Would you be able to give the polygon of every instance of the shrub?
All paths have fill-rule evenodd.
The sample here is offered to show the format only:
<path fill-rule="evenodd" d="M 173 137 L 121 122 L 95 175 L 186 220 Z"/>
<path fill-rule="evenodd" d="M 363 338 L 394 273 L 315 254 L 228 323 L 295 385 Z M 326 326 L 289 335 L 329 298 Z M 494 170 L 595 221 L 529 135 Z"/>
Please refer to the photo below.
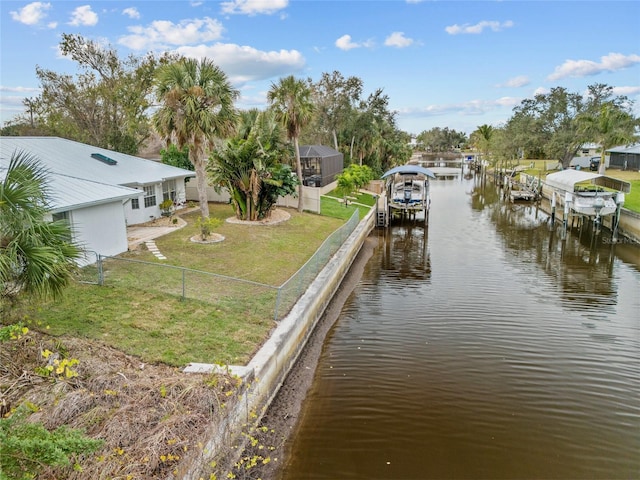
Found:
<path fill-rule="evenodd" d="M 33 405 L 22 404 L 10 414 L 4 418 L 0 418 L 0 474 L 0 479 L 12 479 L 25 480 L 34 478 L 44 466 L 66 466 L 70 464 L 70 457 L 81 454 L 91 453 L 97 450 L 104 442 L 86 437 L 83 432 L 63 426 L 49 432 L 41 423 L 29 422 L 28 417 L 32 411 L 38 409 Z M 80 464 L 74 463 L 74 469 L 81 469 Z"/>

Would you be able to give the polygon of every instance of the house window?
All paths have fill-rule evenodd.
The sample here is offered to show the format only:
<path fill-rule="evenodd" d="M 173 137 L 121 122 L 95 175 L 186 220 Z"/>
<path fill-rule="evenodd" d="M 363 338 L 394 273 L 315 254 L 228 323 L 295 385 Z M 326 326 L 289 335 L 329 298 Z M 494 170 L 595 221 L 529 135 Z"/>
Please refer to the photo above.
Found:
<path fill-rule="evenodd" d="M 168 180 L 163 182 L 162 186 L 163 188 L 163 202 L 170 198 L 171 202 L 176 200 L 176 180 Z"/>
<path fill-rule="evenodd" d="M 131 206 L 132 210 L 136 210 L 140 208 L 139 198 L 133 198 L 131 201 Z"/>
<path fill-rule="evenodd" d="M 145 186 L 144 189 L 144 204 L 145 208 L 146 208 L 157 205 L 156 204 L 155 186 Z"/>
<path fill-rule="evenodd" d="M 52 219 L 54 222 L 59 221 L 64 221 L 67 225 L 71 226 L 70 212 L 69 211 L 65 211 L 63 212 L 53 213 L 52 215 Z M 67 240 L 71 241 L 72 240 L 71 233 L 70 231 L 67 236 Z"/>
<path fill-rule="evenodd" d="M 67 211 L 63 211 L 65 212 L 53 213 L 52 216 L 53 221 L 58 221 L 63 220 L 69 223 L 69 212 Z"/>

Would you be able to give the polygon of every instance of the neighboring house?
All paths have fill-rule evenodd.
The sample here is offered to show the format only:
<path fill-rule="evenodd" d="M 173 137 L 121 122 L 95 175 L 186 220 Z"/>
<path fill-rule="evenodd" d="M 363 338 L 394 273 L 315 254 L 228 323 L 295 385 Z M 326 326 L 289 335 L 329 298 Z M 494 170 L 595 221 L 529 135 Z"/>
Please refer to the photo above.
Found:
<path fill-rule="evenodd" d="M 320 145 L 304 145 L 299 147 L 302 167 L 303 185 L 313 187 L 323 187 L 330 184 L 334 181 L 336 176 L 342 172 L 344 168 L 344 159 L 343 154 L 329 147 Z"/>
<path fill-rule="evenodd" d="M 37 158 L 48 171 L 52 206 L 51 215 L 53 219 L 63 218 L 69 221 L 74 232 L 74 237 L 87 251 L 107 255 L 122 253 L 128 249 L 126 226 L 140 224 L 161 216 L 159 204 L 166 199 L 171 199 L 177 207 L 185 203 L 185 179 L 195 176 L 194 172 L 152 161 L 56 137 L 0 137 L 0 172 L 7 167 L 11 156 L 16 152 L 25 152 Z M 79 263 L 86 264 L 95 261 L 93 253 L 89 253 L 88 257 Z"/>
<path fill-rule="evenodd" d="M 630 146 L 620 146 L 607 150 L 610 157 L 609 166 L 626 170 L 640 170 L 640 144 Z"/>
<path fill-rule="evenodd" d="M 321 205 L 321 196 L 335 188 L 336 184 L 335 177 L 344 170 L 343 154 L 329 147 L 316 145 L 312 146 L 300 146 L 303 175 L 303 192 L 302 197 L 304 210 L 319 213 Z M 211 186 L 207 186 L 207 192 L 208 200 L 213 202 L 230 203 L 230 196 L 226 189 L 221 189 L 219 193 Z M 294 208 L 298 207 L 298 199 L 296 194 L 278 198 L 277 206 Z M 198 201 L 198 194 L 194 181 L 186 188 L 187 200 Z M 292 169 L 295 173 L 295 164 Z M 233 213 L 232 207 L 229 213 Z"/>
<path fill-rule="evenodd" d="M 580 148 L 578 152 L 579 156 L 588 157 L 599 155 L 601 151 L 600 145 L 597 143 L 584 143 Z"/>

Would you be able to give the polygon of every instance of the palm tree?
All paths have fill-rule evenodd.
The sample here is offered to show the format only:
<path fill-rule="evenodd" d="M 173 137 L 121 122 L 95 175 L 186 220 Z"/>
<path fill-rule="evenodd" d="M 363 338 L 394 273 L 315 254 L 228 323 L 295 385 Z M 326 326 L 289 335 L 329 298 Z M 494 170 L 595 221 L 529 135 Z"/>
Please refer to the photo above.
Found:
<path fill-rule="evenodd" d="M 296 159 L 296 171 L 299 181 L 298 211 L 303 212 L 303 198 L 302 169 L 300 157 L 299 140 L 301 129 L 311 121 L 314 110 L 314 105 L 312 101 L 312 89 L 305 81 L 295 79 L 293 75 L 280 79 L 279 84 L 273 84 L 266 96 L 276 113 L 276 118 L 281 122 L 285 129 L 289 140 L 293 140 Z"/>
<path fill-rule="evenodd" d="M 0 177 L 4 176 L 0 182 L 0 305 L 5 302 L 15 300 L 21 293 L 32 293 L 42 297 L 53 296 L 60 294 L 71 278 L 75 266 L 75 260 L 81 256 L 82 252 L 79 246 L 71 240 L 71 231 L 68 223 L 63 220 L 51 222 L 44 220 L 50 208 L 48 203 L 49 191 L 47 183 L 47 172 L 38 162 L 37 158 L 21 152 L 14 152 L 6 169 L 0 168 Z"/>
<path fill-rule="evenodd" d="M 281 125 L 275 121 L 275 115 L 272 110 L 260 111 L 254 109 L 241 112 L 236 135 L 214 152 L 208 170 L 212 182 L 218 188 L 223 187 L 229 190 L 238 220 L 258 220 L 269 216 L 279 197 L 295 193 L 298 179 L 292 176 L 290 166 L 281 164 L 290 158 L 290 146 L 285 144 Z"/>
<path fill-rule="evenodd" d="M 225 73 L 211 61 L 205 58 L 200 61 L 193 59 L 183 59 L 160 67 L 156 75 L 156 94 L 162 105 L 153 118 L 154 127 L 165 139 L 167 143 L 175 141 L 180 149 L 187 145 L 189 152 L 189 158 L 195 169 L 199 201 L 202 218 L 206 219 L 209 215 L 206 182 L 206 164 L 209 152 L 214 149 L 214 139 L 227 137 L 234 131 L 237 114 L 233 104 L 239 94 L 231 85 Z"/>
<path fill-rule="evenodd" d="M 638 123 L 634 117 L 625 111 L 617 107 L 610 102 L 605 102 L 600 108 L 598 114 L 594 116 L 587 114 L 578 117 L 579 130 L 589 140 L 599 144 L 601 149 L 601 158 L 598 173 L 604 174 L 606 170 L 605 161 L 605 156 L 607 150 L 618 145 L 633 143 L 638 137 L 633 133 Z"/>

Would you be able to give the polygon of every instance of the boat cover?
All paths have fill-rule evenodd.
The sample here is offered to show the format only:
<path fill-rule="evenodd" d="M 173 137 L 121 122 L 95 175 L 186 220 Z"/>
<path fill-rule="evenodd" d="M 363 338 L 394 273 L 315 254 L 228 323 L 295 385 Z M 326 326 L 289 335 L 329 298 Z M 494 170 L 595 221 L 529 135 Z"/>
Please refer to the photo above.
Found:
<path fill-rule="evenodd" d="M 626 193 L 630 192 L 630 183 L 626 182 L 599 174 L 580 170 L 568 169 L 547 175 L 545 183 L 549 186 L 561 190 L 569 192 L 574 192 L 576 184 L 587 182 L 591 184 L 609 188 Z"/>
<path fill-rule="evenodd" d="M 432 178 L 436 178 L 435 174 L 430 170 L 426 168 L 416 165 L 412 165 L 408 164 L 406 165 L 398 166 L 384 173 L 381 178 L 385 178 L 395 174 L 412 175 L 416 175 L 421 174 Z"/>

